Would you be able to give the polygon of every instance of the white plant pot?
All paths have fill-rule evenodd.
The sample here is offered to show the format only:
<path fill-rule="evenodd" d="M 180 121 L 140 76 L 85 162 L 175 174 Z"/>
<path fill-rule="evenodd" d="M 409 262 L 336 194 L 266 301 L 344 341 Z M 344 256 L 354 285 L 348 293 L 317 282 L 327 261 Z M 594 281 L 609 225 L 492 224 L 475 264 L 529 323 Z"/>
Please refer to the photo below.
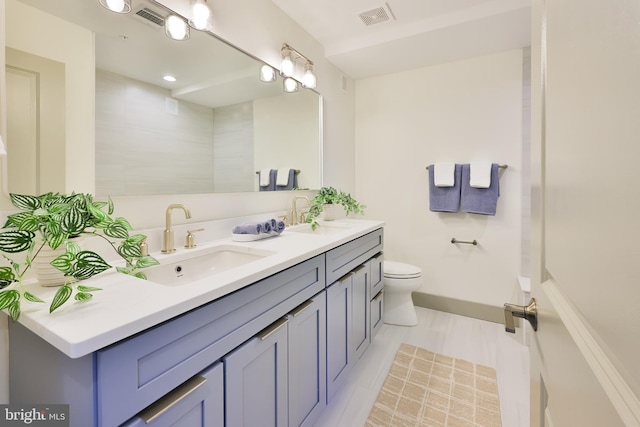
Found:
<path fill-rule="evenodd" d="M 344 207 L 339 204 L 324 204 L 323 209 L 321 214 L 321 218 L 326 221 L 331 221 L 339 218 L 344 215 Z"/>
<path fill-rule="evenodd" d="M 32 262 L 32 269 L 33 269 L 38 282 L 41 286 L 48 287 L 61 286 L 66 282 L 73 282 L 76 280 L 69 276 L 64 276 L 64 274 L 50 264 L 54 259 L 66 252 L 66 245 L 62 244 L 57 249 L 53 250 L 47 245 L 44 246 Z M 84 238 L 82 237 L 72 239 L 79 245 L 82 249 Z"/>

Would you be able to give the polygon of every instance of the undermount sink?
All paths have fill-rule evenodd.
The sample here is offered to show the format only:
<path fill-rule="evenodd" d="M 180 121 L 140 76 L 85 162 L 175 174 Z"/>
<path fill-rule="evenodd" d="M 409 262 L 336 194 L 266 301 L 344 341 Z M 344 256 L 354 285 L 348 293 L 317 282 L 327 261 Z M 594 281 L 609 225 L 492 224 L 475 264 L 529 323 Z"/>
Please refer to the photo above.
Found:
<path fill-rule="evenodd" d="M 302 233 L 321 234 L 332 234 L 342 232 L 350 228 L 348 227 L 335 224 L 330 225 L 323 223 L 317 226 L 315 230 L 312 229 L 311 224 L 304 224 L 297 226 L 292 227 L 287 230 L 289 231 Z"/>
<path fill-rule="evenodd" d="M 226 244 L 201 251 L 191 257 L 168 263 L 164 263 L 160 257 L 161 264 L 144 270 L 148 280 L 159 284 L 171 286 L 182 285 L 213 276 L 237 267 L 242 266 L 276 253 L 275 252 L 246 247 Z"/>

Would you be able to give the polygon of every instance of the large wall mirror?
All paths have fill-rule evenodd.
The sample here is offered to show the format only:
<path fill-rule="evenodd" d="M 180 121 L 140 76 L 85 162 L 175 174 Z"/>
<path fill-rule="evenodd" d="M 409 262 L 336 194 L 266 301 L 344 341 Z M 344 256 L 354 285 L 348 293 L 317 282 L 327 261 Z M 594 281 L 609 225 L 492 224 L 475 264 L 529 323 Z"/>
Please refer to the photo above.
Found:
<path fill-rule="evenodd" d="M 283 93 L 281 80 L 271 83 L 261 82 L 258 77 L 262 62 L 210 34 L 191 29 L 189 40 L 177 42 L 165 36 L 162 20 L 172 12 L 154 1 L 132 0 L 133 10 L 127 14 L 116 14 L 105 9 L 95 0 L 7 0 L 7 68 L 9 189 L 13 192 L 38 193 L 64 188 L 65 168 L 86 167 L 95 179 L 95 193 L 99 196 L 136 196 L 170 194 L 260 191 L 258 171 L 267 169 L 296 170 L 298 188 L 318 189 L 321 185 L 322 158 L 322 100 L 317 92 L 301 88 L 297 93 Z M 164 81 L 166 75 L 175 76 L 176 82 Z M 95 160 L 79 153 L 95 153 Z"/>

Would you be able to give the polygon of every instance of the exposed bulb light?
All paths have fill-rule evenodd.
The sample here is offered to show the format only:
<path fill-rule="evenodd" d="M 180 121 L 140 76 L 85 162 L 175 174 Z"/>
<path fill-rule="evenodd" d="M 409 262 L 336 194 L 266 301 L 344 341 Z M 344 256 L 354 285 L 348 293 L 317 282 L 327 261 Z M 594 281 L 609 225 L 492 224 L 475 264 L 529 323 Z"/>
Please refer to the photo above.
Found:
<path fill-rule="evenodd" d="M 312 89 L 316 87 L 317 82 L 315 74 L 313 72 L 313 64 L 309 61 L 308 60 L 305 66 L 305 73 L 302 80 L 302 83 L 305 88 L 312 88 Z"/>
<path fill-rule="evenodd" d="M 263 64 L 260 70 L 260 80 L 263 82 L 274 82 L 276 79 L 276 73 L 274 69 L 270 66 L 266 64 Z"/>
<path fill-rule="evenodd" d="M 205 31 L 209 31 L 213 29 L 212 20 L 212 13 L 210 8 L 206 0 L 192 0 L 191 13 L 191 17 L 189 20 L 189 24 L 193 27 L 198 30 Z"/>
<path fill-rule="evenodd" d="M 283 81 L 283 88 L 284 92 L 289 93 L 297 92 L 298 90 L 298 82 L 294 79 L 291 77 L 286 77 Z"/>
<path fill-rule="evenodd" d="M 104 7 L 113 12 L 120 13 L 129 13 L 131 10 L 131 0 L 99 0 L 99 3 Z"/>
<path fill-rule="evenodd" d="M 168 82 L 176 82 L 177 79 L 174 76 L 170 75 L 165 75 L 164 77 L 163 75 L 163 80 L 167 81 Z"/>
<path fill-rule="evenodd" d="M 189 31 L 189 27 L 185 21 L 181 18 L 175 15 L 171 15 L 166 18 L 165 23 L 165 32 L 167 36 L 175 40 L 181 41 L 189 39 L 190 35 Z"/>
<path fill-rule="evenodd" d="M 291 50 L 285 48 L 282 52 L 282 58 L 283 56 L 281 67 L 281 71 L 283 75 L 288 77 L 293 75 L 295 66 L 293 60 L 291 56 L 292 54 Z"/>

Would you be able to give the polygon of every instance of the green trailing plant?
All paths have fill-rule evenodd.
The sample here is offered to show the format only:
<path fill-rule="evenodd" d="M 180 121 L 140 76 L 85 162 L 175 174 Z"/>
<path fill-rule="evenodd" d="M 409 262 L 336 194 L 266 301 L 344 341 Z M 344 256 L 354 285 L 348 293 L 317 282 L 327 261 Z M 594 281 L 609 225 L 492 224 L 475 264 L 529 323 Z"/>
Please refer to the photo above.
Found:
<path fill-rule="evenodd" d="M 306 222 L 311 224 L 312 230 L 316 230 L 318 223 L 316 219 L 321 213 L 325 204 L 339 204 L 343 206 L 346 214 L 354 213 L 359 214 L 364 214 L 365 205 L 358 202 L 352 198 L 350 194 L 336 189 L 332 187 L 322 187 L 317 194 L 311 201 L 309 212 L 306 217 Z"/>
<path fill-rule="evenodd" d="M 0 254 L 9 265 L 0 267 L 0 310 L 6 309 L 12 320 L 17 321 L 20 315 L 22 302 L 44 303 L 45 301 L 23 287 L 23 277 L 45 245 L 53 249 L 64 248 L 65 252 L 51 261 L 51 265 L 68 277 L 64 284 L 59 288 L 49 306 L 50 313 L 59 308 L 73 296 L 77 302 L 91 299 L 94 292 L 102 289 L 76 283 L 101 273 L 112 267 L 98 253 L 81 249 L 71 238 L 79 236 L 96 236 L 107 241 L 112 248 L 125 262 L 125 267 L 116 267 L 118 272 L 146 279 L 146 275 L 140 269 L 159 264 L 155 258 L 143 255 L 139 244 L 146 239 L 146 235 L 138 234 L 130 235 L 131 224 L 122 217 L 112 218 L 114 207 L 112 200 L 95 202 L 90 194 L 70 194 L 49 193 L 38 196 L 10 194 L 11 203 L 21 212 L 9 215 L 0 235 Z M 26 252 L 23 262 L 16 262 L 7 255 Z"/>

